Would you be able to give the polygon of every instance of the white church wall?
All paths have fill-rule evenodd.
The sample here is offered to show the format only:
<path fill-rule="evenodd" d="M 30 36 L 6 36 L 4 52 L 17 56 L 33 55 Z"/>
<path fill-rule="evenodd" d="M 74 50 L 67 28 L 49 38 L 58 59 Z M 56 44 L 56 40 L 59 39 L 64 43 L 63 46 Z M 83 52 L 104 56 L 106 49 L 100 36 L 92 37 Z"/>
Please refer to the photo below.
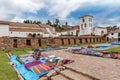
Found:
<path fill-rule="evenodd" d="M 5 36 L 9 36 L 9 26 L 7 25 L 0 25 L 0 37 Z"/>

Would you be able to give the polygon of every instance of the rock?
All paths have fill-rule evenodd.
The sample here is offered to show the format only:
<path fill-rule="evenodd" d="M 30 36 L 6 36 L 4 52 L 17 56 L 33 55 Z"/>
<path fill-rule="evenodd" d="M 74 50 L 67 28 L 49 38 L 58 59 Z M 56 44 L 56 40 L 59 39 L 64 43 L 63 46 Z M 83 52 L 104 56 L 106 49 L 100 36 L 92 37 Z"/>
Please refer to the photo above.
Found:
<path fill-rule="evenodd" d="M 52 76 L 56 75 L 58 73 L 54 70 L 51 70 L 46 76 L 49 78 Z"/>
<path fill-rule="evenodd" d="M 60 69 L 59 68 L 55 68 L 55 70 L 58 74 L 60 71 Z"/>
<path fill-rule="evenodd" d="M 65 70 L 65 67 L 63 66 L 59 66 L 57 67 L 61 70 L 59 71 Z"/>

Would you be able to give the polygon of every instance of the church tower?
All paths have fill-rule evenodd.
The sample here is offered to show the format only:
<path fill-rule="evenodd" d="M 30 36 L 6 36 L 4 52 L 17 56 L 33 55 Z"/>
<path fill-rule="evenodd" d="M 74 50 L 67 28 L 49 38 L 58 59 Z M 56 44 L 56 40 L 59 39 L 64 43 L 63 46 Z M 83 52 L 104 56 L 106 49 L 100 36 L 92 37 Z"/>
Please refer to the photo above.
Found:
<path fill-rule="evenodd" d="M 93 16 L 87 15 L 80 17 L 80 28 L 79 35 L 91 35 L 93 31 Z"/>

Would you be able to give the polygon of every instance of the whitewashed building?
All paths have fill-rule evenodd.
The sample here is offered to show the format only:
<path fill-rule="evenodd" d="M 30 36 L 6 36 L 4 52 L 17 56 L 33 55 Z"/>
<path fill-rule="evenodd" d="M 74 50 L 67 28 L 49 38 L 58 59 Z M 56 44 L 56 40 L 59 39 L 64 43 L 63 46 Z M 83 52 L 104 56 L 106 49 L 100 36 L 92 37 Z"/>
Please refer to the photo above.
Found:
<path fill-rule="evenodd" d="M 106 37 L 108 41 L 120 41 L 120 29 L 117 30 L 109 32 L 107 36 Z"/>
<path fill-rule="evenodd" d="M 104 27 L 99 27 L 97 26 L 93 28 L 93 35 L 99 35 L 103 36 L 103 35 L 107 34 L 107 29 Z"/>
<path fill-rule="evenodd" d="M 69 26 L 65 27 L 66 26 L 62 27 L 65 29 L 62 31 L 57 31 L 57 33 L 60 37 L 62 35 L 65 36 L 63 35 L 68 36 L 77 36 L 77 33 L 79 29 L 79 26 Z"/>
<path fill-rule="evenodd" d="M 26 37 L 30 36 L 37 37 L 57 37 L 56 33 L 54 28 L 48 25 L 44 24 L 30 24 L 20 23 L 14 22 L 0 21 L 0 37 L 6 36 L 13 37 Z"/>
<path fill-rule="evenodd" d="M 80 17 L 80 29 L 79 27 L 80 31 L 79 29 L 79 35 L 91 35 L 93 31 L 93 16 L 87 15 Z"/>

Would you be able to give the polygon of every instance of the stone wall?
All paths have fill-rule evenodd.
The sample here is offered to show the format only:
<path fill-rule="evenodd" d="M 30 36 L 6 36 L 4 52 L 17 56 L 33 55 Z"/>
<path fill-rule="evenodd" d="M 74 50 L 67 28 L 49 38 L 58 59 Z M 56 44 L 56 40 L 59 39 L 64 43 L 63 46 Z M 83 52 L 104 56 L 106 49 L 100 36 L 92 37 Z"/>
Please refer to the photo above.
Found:
<path fill-rule="evenodd" d="M 47 46 L 49 44 L 65 45 L 71 45 L 80 44 L 84 44 L 96 42 L 103 42 L 104 41 L 103 37 L 97 36 L 86 36 L 82 37 L 65 37 L 51 38 L 41 38 L 43 37 L 39 38 L 24 38 L 10 37 L 1 37 L 0 40 L 0 49 L 5 49 L 20 48 L 34 48 L 43 46 Z"/>

